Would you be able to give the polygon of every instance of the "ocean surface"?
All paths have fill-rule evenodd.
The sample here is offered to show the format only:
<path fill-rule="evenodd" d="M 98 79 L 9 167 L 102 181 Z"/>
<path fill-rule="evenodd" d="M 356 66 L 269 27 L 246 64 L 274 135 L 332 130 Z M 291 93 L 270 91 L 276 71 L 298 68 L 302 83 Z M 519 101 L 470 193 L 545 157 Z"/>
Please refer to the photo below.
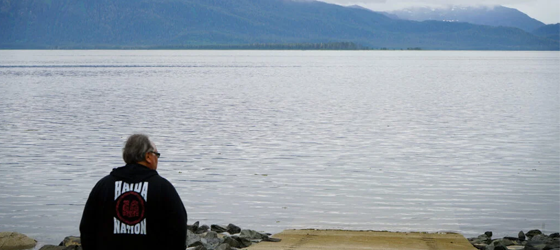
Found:
<path fill-rule="evenodd" d="M 273 233 L 292 228 L 448 232 L 459 232 L 470 238 L 491 230 L 496 237 L 515 236 L 521 230 L 540 229 L 547 233 L 560 232 L 560 54 L 556 52 L 428 51 L 38 51 L 16 51 L 0 50 L 0 231 L 17 231 L 38 239 L 40 244 L 57 244 L 67 235 L 79 235 L 78 227 L 85 202 L 92 187 L 113 168 L 123 165 L 121 154 L 124 142 L 131 133 L 147 133 L 156 144 L 160 153 L 159 173 L 175 185 L 188 211 L 189 223 L 228 224 Z"/>

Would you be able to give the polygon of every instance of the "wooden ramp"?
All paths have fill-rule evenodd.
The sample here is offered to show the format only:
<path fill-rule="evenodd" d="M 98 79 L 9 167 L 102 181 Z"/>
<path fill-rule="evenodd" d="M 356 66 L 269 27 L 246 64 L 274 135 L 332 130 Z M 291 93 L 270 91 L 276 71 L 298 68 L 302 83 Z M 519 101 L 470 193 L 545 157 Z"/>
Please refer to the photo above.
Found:
<path fill-rule="evenodd" d="M 468 241 L 465 237 L 459 234 L 449 233 L 407 233 L 364 231 L 321 230 L 286 230 L 272 237 L 283 240 L 280 242 L 262 242 L 249 247 L 249 250 L 354 250 L 456 250 L 477 250 Z"/>

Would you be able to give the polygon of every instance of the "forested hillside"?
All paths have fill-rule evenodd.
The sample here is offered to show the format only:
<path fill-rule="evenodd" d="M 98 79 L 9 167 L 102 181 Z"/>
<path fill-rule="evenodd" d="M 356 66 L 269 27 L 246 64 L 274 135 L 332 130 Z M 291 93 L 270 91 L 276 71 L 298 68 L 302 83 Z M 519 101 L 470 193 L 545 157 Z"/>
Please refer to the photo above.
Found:
<path fill-rule="evenodd" d="M 559 41 L 560 39 L 560 23 L 556 23 L 558 24 L 553 24 L 544 26 L 537 29 L 533 31 L 533 34 L 553 40 Z"/>
<path fill-rule="evenodd" d="M 400 49 L 411 48 L 434 49 L 487 49 L 510 50 L 558 50 L 560 46 L 555 41 L 513 28 L 483 26 L 464 23 L 455 23 L 431 21 L 421 22 L 391 19 L 381 14 L 364 9 L 352 8 L 312 1 L 267 0 L 63 0 L 0 0 L 0 48 L 88 48 L 111 47 L 127 48 L 193 45 L 240 45 L 253 44 L 328 43 L 347 42 L 370 48 L 387 48 Z"/>

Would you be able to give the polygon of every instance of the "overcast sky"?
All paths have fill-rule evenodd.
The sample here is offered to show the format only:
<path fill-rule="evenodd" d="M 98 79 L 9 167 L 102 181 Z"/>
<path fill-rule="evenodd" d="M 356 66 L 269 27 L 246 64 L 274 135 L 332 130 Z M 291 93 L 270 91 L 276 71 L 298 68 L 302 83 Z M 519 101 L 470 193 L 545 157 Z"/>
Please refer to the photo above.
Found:
<path fill-rule="evenodd" d="M 515 8 L 536 19 L 546 24 L 551 24 L 560 23 L 560 0 L 320 0 L 320 1 L 344 5 L 351 5 L 356 4 L 377 11 L 387 11 L 414 6 L 432 6 L 434 7 L 446 5 L 497 5 L 501 5 L 512 8 Z"/>

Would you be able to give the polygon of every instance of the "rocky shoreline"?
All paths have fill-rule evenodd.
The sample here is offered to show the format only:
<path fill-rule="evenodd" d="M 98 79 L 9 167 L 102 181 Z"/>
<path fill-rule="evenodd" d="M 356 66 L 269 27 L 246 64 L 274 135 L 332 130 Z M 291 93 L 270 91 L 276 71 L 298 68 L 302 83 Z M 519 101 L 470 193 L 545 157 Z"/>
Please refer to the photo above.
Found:
<path fill-rule="evenodd" d="M 248 229 L 242 229 L 234 224 L 230 224 L 226 226 L 218 225 L 199 225 L 199 221 L 191 225 L 187 225 L 187 250 L 235 250 L 242 249 L 263 241 L 276 242 L 282 241 L 279 239 L 273 238 L 267 233 L 263 233 Z M 36 246 L 37 241 L 19 233 L 11 232 L 2 232 L 0 235 L 0 250 L 18 250 L 31 249 Z M 39 250 L 82 250 L 80 237 L 74 236 L 68 236 L 58 245 L 44 245 Z"/>
<path fill-rule="evenodd" d="M 227 226 L 217 225 L 201 225 L 197 222 L 192 225 L 188 225 L 187 236 L 187 250 L 235 250 L 244 249 L 262 241 L 278 242 L 282 239 L 273 238 L 267 233 L 263 233 L 248 229 L 243 229 L 233 224 L 228 224 Z M 540 230 L 535 229 L 527 232 L 520 231 L 517 237 L 506 237 L 499 239 L 492 239 L 492 232 L 488 231 L 483 234 L 473 238 L 468 238 L 469 242 L 477 249 L 482 250 L 560 250 L 560 233 L 555 233 L 548 235 L 543 234 Z M 0 232 L 0 250 L 21 250 L 34 248 L 38 242 L 22 234 L 11 232 Z M 40 250 L 82 250 L 80 238 L 75 236 L 68 236 L 58 245 L 46 245 L 41 247 Z"/>
<path fill-rule="evenodd" d="M 517 237 L 505 237 L 501 239 L 492 239 L 492 232 L 488 231 L 478 237 L 472 238 L 468 238 L 469 242 L 476 248 L 480 250 L 560 250 L 560 233 L 555 233 L 548 235 L 543 234 L 540 230 L 534 229 L 536 230 L 531 230 L 526 233 L 522 231 L 519 232 Z"/>

